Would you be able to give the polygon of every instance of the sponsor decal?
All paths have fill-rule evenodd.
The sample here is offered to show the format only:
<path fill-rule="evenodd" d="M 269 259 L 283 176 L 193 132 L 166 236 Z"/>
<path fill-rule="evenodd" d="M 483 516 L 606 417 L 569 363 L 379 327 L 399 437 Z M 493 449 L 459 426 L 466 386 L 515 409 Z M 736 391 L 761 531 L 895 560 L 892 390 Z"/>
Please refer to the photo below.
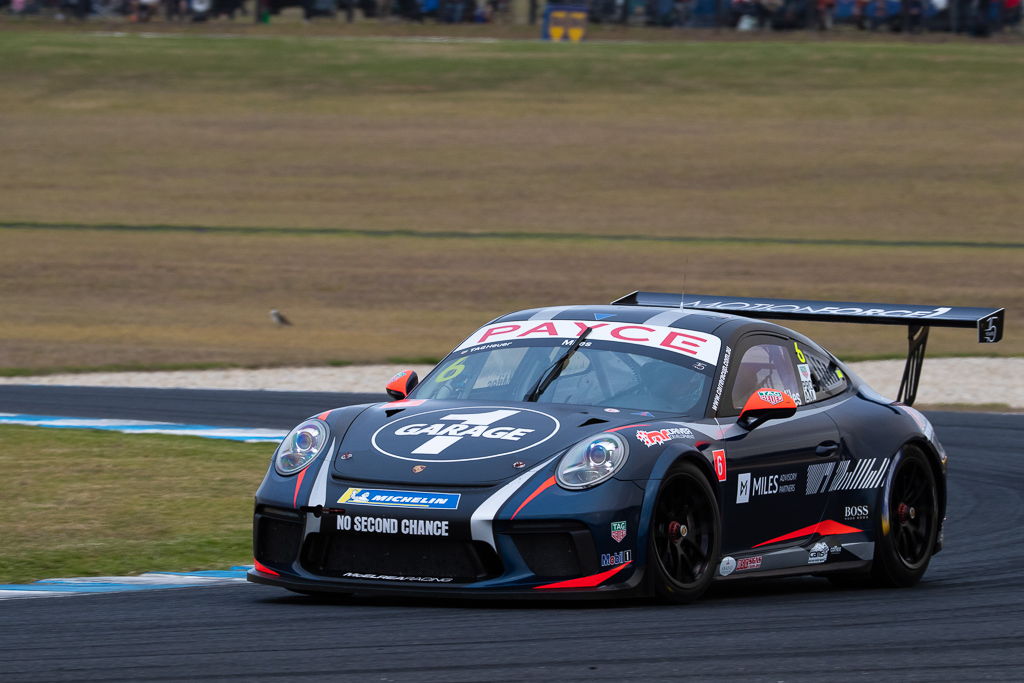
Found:
<path fill-rule="evenodd" d="M 740 571 L 756 569 L 760 568 L 762 563 L 763 556 L 757 556 L 742 558 L 736 561 L 736 571 Z"/>
<path fill-rule="evenodd" d="M 620 542 L 627 536 L 627 521 L 611 522 L 611 536 L 616 542 Z"/>
<path fill-rule="evenodd" d="M 838 554 L 842 552 L 842 547 L 838 545 L 834 545 L 829 548 L 831 554 Z"/>
<path fill-rule="evenodd" d="M 698 301 L 692 302 L 688 300 L 687 307 L 716 310 L 743 310 L 769 312 L 779 312 L 821 315 L 880 317 L 923 318 L 939 317 L 953 309 L 949 307 L 939 307 L 932 309 L 920 308 L 916 310 L 906 309 L 866 308 L 858 306 L 845 306 L 841 305 L 817 307 L 798 303 L 785 304 L 762 301 Z"/>
<path fill-rule="evenodd" d="M 462 462 L 499 457 L 516 453 L 535 447 L 555 435 L 560 426 L 557 419 L 544 412 L 522 408 L 470 407 L 453 412 L 449 409 L 428 411 L 403 417 L 382 426 L 372 435 L 371 444 L 380 452 L 391 457 L 423 463 L 438 462 Z M 422 456 L 440 456 L 433 459 Z"/>
<path fill-rule="evenodd" d="M 457 509 L 461 494 L 430 492 L 421 492 L 378 489 L 348 488 L 337 501 L 339 504 L 424 509 L 443 509 L 452 510 Z"/>
<path fill-rule="evenodd" d="M 427 577 L 413 576 L 383 575 L 367 573 L 345 572 L 343 576 L 349 578 L 378 580 L 418 582 L 429 583 L 445 583 L 452 582 L 454 579 L 450 577 Z"/>
<path fill-rule="evenodd" d="M 677 438 L 694 438 L 693 432 L 689 429 L 684 427 L 674 427 L 651 431 L 638 430 L 636 433 L 636 438 L 647 447 L 661 444 Z"/>
<path fill-rule="evenodd" d="M 351 459 L 354 455 L 350 452 L 346 452 L 339 455 L 340 459 L 345 460 Z"/>
<path fill-rule="evenodd" d="M 844 506 L 844 520 L 865 520 L 869 518 L 869 506 L 865 505 L 858 505 L 854 506 Z"/>
<path fill-rule="evenodd" d="M 757 391 L 758 397 L 762 400 L 772 405 L 776 405 L 780 403 L 784 400 L 784 396 L 782 392 L 775 390 L 767 390 L 763 389 Z"/>
<path fill-rule="evenodd" d="M 420 473 L 426 469 L 426 465 L 416 465 L 411 469 L 415 473 Z"/>
<path fill-rule="evenodd" d="M 632 550 L 624 550 L 618 552 L 601 554 L 600 558 L 602 567 L 607 567 L 616 566 L 631 562 L 632 558 Z"/>
<path fill-rule="evenodd" d="M 869 458 L 854 461 L 848 460 L 808 465 L 805 495 L 811 495 L 834 491 L 856 490 L 877 488 L 883 483 L 890 462 L 888 458 Z"/>
<path fill-rule="evenodd" d="M 449 533 L 449 520 L 402 519 L 379 517 L 348 515 L 338 515 L 336 525 L 337 530 L 367 533 L 373 533 L 415 536 L 438 536 L 447 537 Z"/>
<path fill-rule="evenodd" d="M 712 410 L 717 412 L 728 372 L 731 355 L 731 348 L 727 345 L 723 354 L 721 364 L 721 369 L 712 404 Z"/>
<path fill-rule="evenodd" d="M 999 341 L 1000 336 L 998 323 L 999 315 L 993 315 L 983 321 L 983 326 L 979 326 L 982 343 L 993 343 Z"/>
<path fill-rule="evenodd" d="M 726 453 L 724 449 L 712 450 L 713 464 L 718 481 L 723 482 L 727 480 L 726 457 Z"/>
<path fill-rule="evenodd" d="M 791 493 L 796 492 L 797 473 L 791 473 L 767 475 L 752 477 L 750 473 L 739 474 L 737 489 L 737 503 L 747 503 L 751 497 Z"/>
<path fill-rule="evenodd" d="M 496 323 L 482 327 L 459 346 L 456 351 L 477 347 L 482 345 L 516 340 L 575 339 L 589 326 L 592 331 L 585 343 L 602 341 L 644 346 L 684 355 L 712 365 L 716 362 L 722 341 L 717 337 L 707 333 L 656 325 L 568 320 L 530 320 L 512 322 Z"/>
<path fill-rule="evenodd" d="M 693 364 L 692 368 L 698 371 L 702 371 L 706 369 L 707 365 L 701 362 L 696 362 L 698 363 Z"/>
<path fill-rule="evenodd" d="M 604 411 L 608 413 L 617 413 L 622 412 L 618 409 L 612 408 L 605 408 Z"/>
<path fill-rule="evenodd" d="M 514 468 L 519 469 L 525 468 L 526 464 L 524 461 L 516 461 L 513 465 Z"/>
<path fill-rule="evenodd" d="M 811 381 L 802 381 L 801 385 L 806 402 L 812 402 L 816 400 L 816 392 Z"/>
<path fill-rule="evenodd" d="M 631 412 L 630 414 L 639 416 L 644 417 L 653 417 L 653 413 L 652 413 L 648 411 L 640 411 L 638 412 Z"/>
<path fill-rule="evenodd" d="M 797 365 L 797 366 L 801 381 L 805 381 L 810 382 L 812 378 L 811 377 L 811 372 L 808 364 L 802 363 Z"/>
<path fill-rule="evenodd" d="M 737 564 L 736 560 L 730 556 L 726 556 L 721 561 L 719 568 L 719 574 L 724 577 L 729 575 L 735 571 Z"/>
<path fill-rule="evenodd" d="M 808 564 L 820 564 L 826 562 L 829 552 L 829 548 L 828 544 L 819 541 L 812 545 L 808 554 Z"/>
<path fill-rule="evenodd" d="M 749 502 L 750 492 L 751 473 L 741 473 L 737 480 L 737 490 L 736 503 L 740 504 Z"/>

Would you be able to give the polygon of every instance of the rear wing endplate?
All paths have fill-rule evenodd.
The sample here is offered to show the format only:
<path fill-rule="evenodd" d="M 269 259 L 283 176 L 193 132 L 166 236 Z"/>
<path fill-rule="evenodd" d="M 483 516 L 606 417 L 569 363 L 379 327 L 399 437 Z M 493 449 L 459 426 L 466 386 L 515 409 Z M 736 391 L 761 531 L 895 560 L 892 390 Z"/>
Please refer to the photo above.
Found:
<path fill-rule="evenodd" d="M 612 302 L 616 305 L 667 307 L 727 313 L 740 316 L 767 319 L 897 325 L 908 325 L 908 356 L 897 400 L 912 405 L 916 395 L 929 328 L 934 327 L 976 328 L 979 343 L 996 343 L 1002 339 L 1006 310 L 974 307 L 955 307 L 833 301 L 732 297 L 667 293 L 636 291 Z"/>

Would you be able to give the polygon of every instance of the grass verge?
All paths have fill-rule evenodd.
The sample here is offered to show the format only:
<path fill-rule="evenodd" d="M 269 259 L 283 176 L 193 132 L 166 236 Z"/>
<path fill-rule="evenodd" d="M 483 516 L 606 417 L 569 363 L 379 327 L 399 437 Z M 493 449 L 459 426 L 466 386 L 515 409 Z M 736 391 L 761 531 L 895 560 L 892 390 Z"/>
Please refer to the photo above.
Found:
<path fill-rule="evenodd" d="M 134 574 L 154 570 L 182 571 L 222 567 L 251 562 L 251 523 L 252 497 L 266 469 L 273 446 L 160 435 L 130 435 L 88 430 L 59 430 L 14 426 L 0 426 L 0 499 L 0 526 L 4 537 L 0 553 L 0 583 L 18 583 L 57 577 Z"/>

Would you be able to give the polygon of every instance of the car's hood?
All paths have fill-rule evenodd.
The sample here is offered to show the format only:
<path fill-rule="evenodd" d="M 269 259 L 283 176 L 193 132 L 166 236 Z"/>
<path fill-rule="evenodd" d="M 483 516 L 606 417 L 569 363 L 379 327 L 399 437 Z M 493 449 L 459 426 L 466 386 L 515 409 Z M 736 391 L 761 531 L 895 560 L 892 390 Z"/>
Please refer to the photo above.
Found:
<path fill-rule="evenodd" d="M 349 427 L 339 448 L 333 466 L 333 475 L 352 481 L 393 484 L 426 485 L 487 485 L 504 481 L 551 457 L 587 436 L 618 427 L 643 422 L 648 413 L 537 403 L 509 402 L 431 401 L 403 401 L 373 406 L 362 412 Z"/>

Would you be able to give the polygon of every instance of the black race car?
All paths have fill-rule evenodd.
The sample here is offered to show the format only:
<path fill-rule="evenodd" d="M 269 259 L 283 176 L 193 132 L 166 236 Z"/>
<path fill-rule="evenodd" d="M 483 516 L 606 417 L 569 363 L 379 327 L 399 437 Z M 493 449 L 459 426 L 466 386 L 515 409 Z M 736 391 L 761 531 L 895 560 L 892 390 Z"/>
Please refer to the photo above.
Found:
<path fill-rule="evenodd" d="M 248 580 L 303 592 L 446 594 L 529 597 L 655 595 L 676 603 L 696 599 L 715 581 L 800 574 L 821 574 L 837 581 L 909 586 L 917 582 L 942 544 L 946 499 L 946 455 L 927 419 L 912 408 L 929 328 L 935 326 L 977 327 L 980 342 L 997 342 L 1003 333 L 1003 310 L 718 297 L 635 292 L 609 305 L 538 308 L 502 316 L 474 332 L 423 379 L 401 372 L 386 386 L 393 402 L 338 408 L 310 418 L 291 431 L 278 448 L 254 502 L 254 565 Z M 881 397 L 814 341 L 762 318 L 775 318 L 907 325 L 911 331 L 908 358 L 898 401 Z"/>

